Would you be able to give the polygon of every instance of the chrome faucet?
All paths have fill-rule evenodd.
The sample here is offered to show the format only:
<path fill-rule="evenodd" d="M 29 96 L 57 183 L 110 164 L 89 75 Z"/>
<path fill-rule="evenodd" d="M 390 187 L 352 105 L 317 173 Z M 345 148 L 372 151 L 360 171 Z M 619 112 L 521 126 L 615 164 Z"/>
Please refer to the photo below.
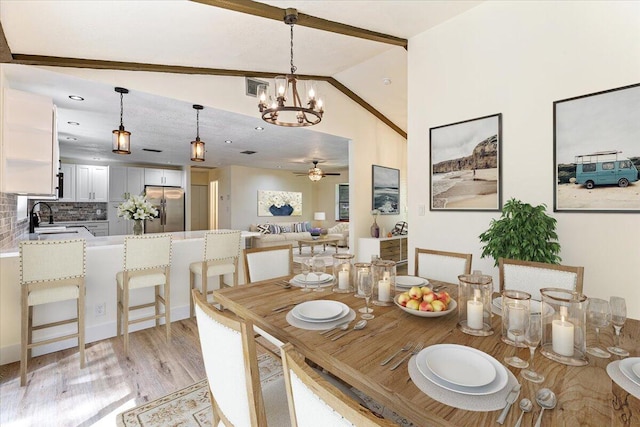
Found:
<path fill-rule="evenodd" d="M 39 219 L 35 213 L 34 212 L 35 207 L 40 204 L 42 204 L 48 207 L 49 209 L 49 224 L 53 224 L 54 223 L 52 210 L 50 205 L 44 202 L 36 202 L 33 206 L 30 212 L 29 217 L 29 233 L 34 233 L 35 231 L 35 226 L 39 224 Z"/>

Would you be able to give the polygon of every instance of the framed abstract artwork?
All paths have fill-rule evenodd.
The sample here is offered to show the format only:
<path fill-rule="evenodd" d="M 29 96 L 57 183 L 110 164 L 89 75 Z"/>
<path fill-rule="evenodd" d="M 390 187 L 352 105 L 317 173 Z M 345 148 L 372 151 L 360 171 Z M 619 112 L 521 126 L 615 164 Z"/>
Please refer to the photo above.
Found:
<path fill-rule="evenodd" d="M 430 128 L 430 185 L 431 199 L 430 210 L 435 211 L 500 211 L 502 207 L 501 194 L 501 123 L 502 113 Z"/>
<path fill-rule="evenodd" d="M 300 192 L 274 191 L 268 190 L 258 190 L 258 216 L 302 216 L 302 193 Z"/>
<path fill-rule="evenodd" d="M 593 212 L 640 212 L 640 183 L 639 179 L 640 161 L 640 83 L 618 88 L 557 101 L 553 103 L 554 121 L 554 211 Z"/>
<path fill-rule="evenodd" d="M 395 215 L 399 214 L 400 195 L 400 171 L 397 169 L 374 165 L 372 167 L 372 209 L 376 209 L 382 215 Z"/>

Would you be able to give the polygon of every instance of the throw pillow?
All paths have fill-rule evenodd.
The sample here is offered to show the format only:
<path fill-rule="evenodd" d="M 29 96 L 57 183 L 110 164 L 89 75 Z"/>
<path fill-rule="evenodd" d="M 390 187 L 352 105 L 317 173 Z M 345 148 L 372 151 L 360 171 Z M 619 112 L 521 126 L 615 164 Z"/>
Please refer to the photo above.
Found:
<path fill-rule="evenodd" d="M 259 232 L 263 234 L 271 234 L 270 228 L 269 224 L 258 224 L 256 227 L 258 231 Z"/>
<path fill-rule="evenodd" d="M 303 232 L 307 231 L 306 227 L 306 223 L 302 222 L 298 223 L 293 224 L 294 228 L 294 232 Z"/>
<path fill-rule="evenodd" d="M 269 224 L 270 234 L 280 234 L 281 232 L 281 228 L 279 225 L 273 224 Z"/>
<path fill-rule="evenodd" d="M 287 233 L 291 232 L 291 226 L 286 226 L 282 225 L 284 226 L 280 226 L 281 232 L 283 233 Z"/>

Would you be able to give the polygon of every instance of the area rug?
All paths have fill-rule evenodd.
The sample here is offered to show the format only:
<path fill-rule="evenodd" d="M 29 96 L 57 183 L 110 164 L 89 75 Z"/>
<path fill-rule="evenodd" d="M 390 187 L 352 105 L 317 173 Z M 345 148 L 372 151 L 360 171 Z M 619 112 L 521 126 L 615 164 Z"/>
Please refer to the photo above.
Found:
<path fill-rule="evenodd" d="M 336 252 L 335 247 L 327 245 L 326 250 L 323 251 L 322 246 L 315 246 L 314 251 L 314 257 L 321 259 L 325 262 L 325 266 L 333 266 L 333 256 Z M 293 258 L 294 262 L 299 264 L 305 260 L 312 258 L 311 252 L 311 248 L 306 246 L 302 248 L 302 252 L 301 255 L 299 249 L 296 244 L 293 248 Z M 348 253 L 349 249 L 345 247 L 342 248 L 338 247 L 338 253 Z"/>
<path fill-rule="evenodd" d="M 208 383 L 205 379 L 168 395 L 123 412 L 117 416 L 117 426 L 122 427 L 212 427 L 212 416 L 209 393 Z M 282 376 L 281 362 L 268 354 L 262 354 L 257 357 L 261 381 L 263 385 L 278 379 Z"/>

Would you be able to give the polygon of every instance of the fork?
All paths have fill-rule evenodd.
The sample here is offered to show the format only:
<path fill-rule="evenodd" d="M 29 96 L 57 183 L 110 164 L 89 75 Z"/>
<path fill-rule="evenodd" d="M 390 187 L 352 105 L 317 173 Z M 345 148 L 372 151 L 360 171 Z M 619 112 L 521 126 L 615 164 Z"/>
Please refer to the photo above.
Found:
<path fill-rule="evenodd" d="M 390 356 L 381 362 L 380 365 L 383 366 L 390 362 L 394 357 L 403 351 L 407 351 L 411 349 L 413 345 L 412 340 L 405 344 L 405 345 Z"/>
<path fill-rule="evenodd" d="M 424 345 L 423 343 L 418 343 L 411 352 L 403 357 L 403 358 L 390 368 L 390 370 L 394 370 L 399 367 L 402 363 L 410 357 L 410 356 L 415 355 L 421 351 Z"/>

